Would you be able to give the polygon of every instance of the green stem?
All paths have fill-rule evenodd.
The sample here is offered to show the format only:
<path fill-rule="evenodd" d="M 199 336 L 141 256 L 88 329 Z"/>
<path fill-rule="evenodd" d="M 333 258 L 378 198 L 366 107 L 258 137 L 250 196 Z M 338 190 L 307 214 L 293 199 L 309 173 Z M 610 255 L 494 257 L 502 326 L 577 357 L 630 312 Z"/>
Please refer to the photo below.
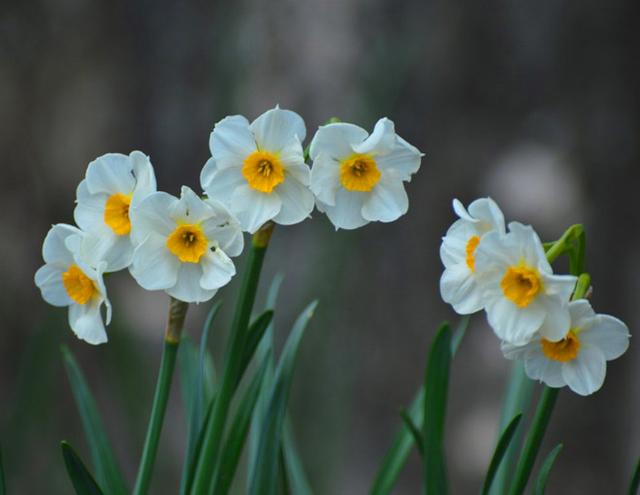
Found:
<path fill-rule="evenodd" d="M 547 258 L 550 264 L 560 256 L 572 248 L 571 242 L 575 241 L 580 242 L 581 238 L 584 242 L 584 235 L 583 237 L 584 230 L 582 224 L 575 224 L 568 228 L 561 237 L 561 238 L 554 242 L 546 252 Z"/>
<path fill-rule="evenodd" d="M 219 451 L 229 408 L 238 382 L 247 330 L 255 298 L 264 258 L 274 224 L 270 222 L 262 227 L 253 237 L 252 247 L 248 255 L 247 263 L 233 320 L 230 333 L 230 342 L 227 348 L 224 370 L 221 383 L 211 416 L 207 424 L 202 450 L 197 464 L 191 493 L 198 495 L 206 494 L 210 492 L 214 469 Z"/>
<path fill-rule="evenodd" d="M 188 304 L 172 298 L 170 302 L 168 323 L 165 335 L 163 351 L 147 433 L 133 495 L 145 495 L 148 491 L 156 456 L 165 413 L 171 386 L 173 373 L 181 334 L 187 310 Z"/>
<path fill-rule="evenodd" d="M 534 462 L 548 424 L 560 389 L 545 386 L 542 393 L 529 431 L 523 449 L 516 471 L 509 495 L 520 495 L 523 493 L 532 470 Z"/>

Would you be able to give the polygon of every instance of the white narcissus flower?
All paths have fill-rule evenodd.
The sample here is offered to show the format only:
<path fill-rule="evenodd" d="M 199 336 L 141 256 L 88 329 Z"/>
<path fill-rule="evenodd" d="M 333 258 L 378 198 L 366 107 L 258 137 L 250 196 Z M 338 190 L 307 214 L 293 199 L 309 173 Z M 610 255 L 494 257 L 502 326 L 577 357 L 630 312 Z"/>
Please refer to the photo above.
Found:
<path fill-rule="evenodd" d="M 101 311 L 102 304 L 106 305 L 106 323 L 109 324 L 111 317 L 111 307 L 103 281 L 103 273 L 107 263 L 98 263 L 95 269 L 83 261 L 77 254 L 78 243 L 70 242 L 74 239 L 80 240 L 81 232 L 75 227 L 63 224 L 53 225 L 48 233 L 43 244 L 43 257 L 45 264 L 35 273 L 35 283 L 41 291 L 43 298 L 50 304 L 61 307 L 69 307 L 68 317 L 70 326 L 78 338 L 95 345 L 107 342 L 107 337 Z"/>
<path fill-rule="evenodd" d="M 319 210 L 327 215 L 336 228 L 353 229 L 360 227 L 371 221 L 392 222 L 408 211 L 408 198 L 403 185 L 419 169 L 422 153 L 395 133 L 393 122 L 384 117 L 377 122 L 371 135 L 364 129 L 350 123 L 333 123 L 319 127 L 310 145 L 310 156 L 313 161 L 310 187 L 316 197 L 316 204 Z"/>
<path fill-rule="evenodd" d="M 484 288 L 484 304 L 489 323 L 498 337 L 504 341 L 516 345 L 523 345 L 529 342 L 538 330 L 541 336 L 551 341 L 558 341 L 564 338 L 569 324 L 568 302 L 578 278 L 570 275 L 554 275 L 551 267 L 546 258 L 542 243 L 533 228 L 513 221 L 506 236 L 495 230 L 485 235 L 475 251 L 475 268 L 480 278 L 480 283 Z"/>
<path fill-rule="evenodd" d="M 505 223 L 503 214 L 497 204 L 490 198 L 480 198 L 471 203 L 467 211 L 461 202 L 455 199 L 453 205 L 454 210 L 460 218 L 451 225 L 443 239 L 440 249 L 440 256 L 445 268 L 440 280 L 440 291 L 443 300 L 452 305 L 457 314 L 471 314 L 484 308 L 483 287 L 479 284 L 475 264 L 475 252 L 485 234 L 495 231 L 502 235 L 505 235 Z"/>
<path fill-rule="evenodd" d="M 524 359 L 526 374 L 532 379 L 539 380 L 551 387 L 558 388 L 567 385 L 578 395 L 590 395 L 602 387 L 606 373 L 606 362 L 620 357 L 628 348 L 630 336 L 626 324 L 614 317 L 603 314 L 596 314 L 587 300 L 582 299 L 571 302 L 568 306 L 570 317 L 569 329 L 562 340 L 554 342 L 539 337 L 524 346 L 516 346 L 506 343 L 502 345 L 503 354 L 510 359 Z"/>
<path fill-rule="evenodd" d="M 300 222 L 309 216 L 314 206 L 313 194 L 308 188 L 310 171 L 304 160 L 302 144 L 306 134 L 304 121 L 297 113 L 277 107 L 259 116 L 250 124 L 246 118 L 238 115 L 226 117 L 216 124 L 210 138 L 210 148 L 212 155 L 201 172 L 201 186 L 208 196 L 223 203 L 238 218 L 243 230 L 253 233 L 269 220 L 279 224 L 288 225 Z"/>
<path fill-rule="evenodd" d="M 107 262 L 107 272 L 117 271 L 127 267 L 131 262 L 133 251 L 131 239 L 131 223 L 128 210 L 149 194 L 156 191 L 156 181 L 153 168 L 148 157 L 139 151 L 134 151 L 129 155 L 112 153 L 101 156 L 89 164 L 85 178 L 78 186 L 74 218 L 76 223 L 87 235 L 82 236 L 80 251 L 83 258 L 94 267 L 101 261 Z"/>
<path fill-rule="evenodd" d="M 136 245 L 130 271 L 139 284 L 147 290 L 164 290 L 173 297 L 184 302 L 203 302 L 213 297 L 218 289 L 227 284 L 235 273 L 235 267 L 229 256 L 238 256 L 243 248 L 243 239 L 239 224 L 221 203 L 211 200 L 203 201 L 189 188 L 183 185 L 180 199 L 163 192 L 152 193 L 131 210 L 133 240 Z"/>

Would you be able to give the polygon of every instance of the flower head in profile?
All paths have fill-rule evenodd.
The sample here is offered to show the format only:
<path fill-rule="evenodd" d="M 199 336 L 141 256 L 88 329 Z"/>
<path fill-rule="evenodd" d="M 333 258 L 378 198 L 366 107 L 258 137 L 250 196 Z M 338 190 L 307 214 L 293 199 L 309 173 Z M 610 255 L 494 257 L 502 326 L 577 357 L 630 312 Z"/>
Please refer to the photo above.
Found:
<path fill-rule="evenodd" d="M 316 197 L 316 205 L 320 211 L 325 212 L 336 228 L 353 229 L 360 227 L 371 221 L 392 222 L 408 211 L 408 198 L 402 182 L 410 181 L 411 175 L 419 169 L 422 153 L 396 134 L 393 122 L 383 117 L 377 123 L 372 134 L 355 125 L 347 123 L 333 123 L 319 127 L 311 143 L 310 152 L 313 163 L 311 174 L 311 189 Z"/>
<path fill-rule="evenodd" d="M 156 181 L 153 169 L 148 157 L 139 151 L 134 151 L 129 155 L 112 153 L 101 156 L 89 164 L 85 178 L 78 186 L 74 218 L 77 224 L 87 235 L 82 236 L 82 241 L 79 249 L 83 258 L 93 266 L 104 260 L 107 264 L 106 271 L 111 272 L 125 268 L 132 262 L 133 246 L 131 239 L 131 223 L 129 212 L 132 207 L 149 194 L 156 190 Z"/>
<path fill-rule="evenodd" d="M 106 308 L 106 324 L 111 320 L 111 308 L 102 276 L 107 264 L 99 262 L 95 269 L 78 256 L 78 242 L 81 238 L 82 233 L 75 227 L 63 224 L 53 225 L 48 233 L 43 244 L 43 258 L 46 264 L 38 269 L 35 275 L 35 283 L 41 291 L 42 297 L 51 305 L 69 308 L 68 316 L 70 327 L 79 338 L 93 345 L 108 342 L 101 310 L 103 304 Z"/>
<path fill-rule="evenodd" d="M 453 203 L 453 209 L 459 217 L 447 231 L 440 248 L 440 256 L 445 268 L 440 281 L 440 290 L 443 300 L 452 305 L 455 311 L 460 314 L 471 314 L 484 308 L 483 287 L 479 284 L 475 264 L 475 252 L 484 235 L 495 230 L 501 235 L 505 235 L 505 223 L 503 214 L 497 204 L 490 198 L 480 198 L 471 203 L 467 211 L 459 200 L 455 199 Z"/>
<path fill-rule="evenodd" d="M 314 206 L 313 194 L 308 188 L 310 171 L 304 160 L 302 144 L 306 134 L 305 124 L 301 117 L 294 112 L 276 107 L 262 114 L 251 123 L 243 116 L 229 116 L 217 123 L 210 137 L 210 149 L 213 157 L 206 162 L 201 174 L 201 186 L 209 197 L 221 202 L 238 218 L 243 230 L 253 233 L 269 220 L 279 224 L 288 225 L 300 222 L 309 216 Z"/>
<path fill-rule="evenodd" d="M 498 337 L 504 341 L 516 345 L 523 345 L 529 342 L 536 332 L 550 341 L 558 341 L 564 338 L 569 324 L 568 302 L 578 278 L 570 275 L 554 275 L 551 267 L 546 258 L 542 243 L 532 227 L 512 222 L 506 236 L 495 230 L 485 235 L 475 251 L 475 268 L 479 275 L 484 289 L 484 304 L 489 323 Z"/>
<path fill-rule="evenodd" d="M 629 343 L 629 334 L 627 326 L 615 317 L 603 314 L 596 314 L 587 300 L 581 299 L 569 303 L 570 323 L 563 339 L 553 342 L 539 336 L 524 346 L 516 346 L 506 343 L 502 345 L 503 352 L 508 359 L 524 359 L 526 374 L 532 379 L 540 380 L 549 386 L 557 388 L 567 385 L 578 395 L 590 395 L 602 387 L 606 373 L 606 362 L 618 358 L 627 350 Z"/>
<path fill-rule="evenodd" d="M 229 256 L 238 256 L 243 248 L 242 232 L 237 222 L 221 203 L 211 200 L 203 201 L 189 187 L 183 186 L 180 199 L 163 192 L 151 193 L 132 210 L 133 240 L 136 245 L 130 271 L 139 284 L 147 290 L 163 290 L 176 299 L 186 302 L 203 302 L 213 297 L 218 289 L 227 284 L 235 273 L 235 267 Z"/>

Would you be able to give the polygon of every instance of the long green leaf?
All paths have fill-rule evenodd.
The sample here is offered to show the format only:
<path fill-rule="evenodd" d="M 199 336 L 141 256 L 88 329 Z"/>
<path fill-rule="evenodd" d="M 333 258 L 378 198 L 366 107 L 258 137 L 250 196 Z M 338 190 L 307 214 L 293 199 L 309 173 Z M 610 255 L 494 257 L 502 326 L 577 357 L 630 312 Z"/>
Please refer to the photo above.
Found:
<path fill-rule="evenodd" d="M 425 456 L 424 455 L 424 448 L 422 435 L 421 430 L 415 423 L 408 412 L 404 408 L 400 412 L 401 417 L 405 425 L 408 429 L 412 436 L 417 449 L 421 457 Z"/>
<path fill-rule="evenodd" d="M 448 323 L 443 323 L 437 333 L 432 344 L 426 368 L 424 388 L 425 392 L 424 401 L 423 440 L 424 447 L 425 493 L 430 494 L 446 495 L 448 491 L 444 446 L 444 433 L 451 353 L 451 331 Z"/>
<path fill-rule="evenodd" d="M 563 444 L 558 444 L 548 455 L 545 459 L 540 469 L 540 471 L 536 480 L 534 492 L 535 495 L 544 495 L 549 475 L 552 468 L 555 460 L 558 455 L 563 448 Z"/>
<path fill-rule="evenodd" d="M 292 493 L 296 495 L 311 495 L 313 493 L 296 446 L 290 419 L 288 414 L 285 420 L 282 450 L 284 457 L 286 471 Z"/>
<path fill-rule="evenodd" d="M 222 495 L 227 494 L 232 483 L 247 435 L 251 419 L 269 362 L 267 355 L 241 400 L 226 438 L 219 465 L 214 476 L 214 481 L 215 487 L 213 492 L 217 495 Z"/>
<path fill-rule="evenodd" d="M 71 351 L 64 345 L 62 351 L 63 358 L 68 377 L 80 416 L 90 452 L 98 483 L 108 494 L 121 495 L 127 494 L 127 488 L 105 431 L 104 425 L 92 395 L 84 377 Z"/>
<path fill-rule="evenodd" d="M 630 483 L 628 491 L 628 495 L 637 495 L 640 484 L 640 458 L 636 464 Z"/>
<path fill-rule="evenodd" d="M 102 495 L 103 493 L 94 479 L 80 458 L 69 444 L 63 441 L 61 445 L 62 452 L 68 475 L 75 489 L 76 495 Z"/>
<path fill-rule="evenodd" d="M 204 436 L 206 431 L 206 425 L 211 415 L 216 398 L 214 394 L 207 408 L 203 423 L 196 442 L 194 450 L 193 457 L 189 466 L 187 466 L 183 476 L 185 480 L 184 485 L 184 493 L 188 493 L 191 489 L 194 479 L 196 467 L 200 456 L 204 440 Z"/>
<path fill-rule="evenodd" d="M 305 329 L 318 303 L 312 302 L 301 314 L 296 321 L 284 347 L 278 366 L 269 400 L 268 413 L 264 418 L 263 424 L 260 432 L 256 469 L 250 483 L 249 494 L 254 495 L 274 495 L 277 486 L 278 472 L 278 458 L 281 442 L 283 426 L 287 408 L 287 404 L 299 345 Z"/>
<path fill-rule="evenodd" d="M 469 326 L 472 315 L 465 315 L 461 317 L 459 322 L 454 333 L 451 340 L 451 353 L 452 357 L 456 355 L 457 351 L 459 348 Z"/>
<path fill-rule="evenodd" d="M 519 413 L 512 419 L 502 433 L 498 441 L 488 468 L 482 490 L 482 495 L 487 495 L 492 485 L 496 473 L 500 465 L 504 455 L 508 449 L 512 441 L 518 426 L 522 418 L 522 413 Z"/>
<path fill-rule="evenodd" d="M 251 360 L 260 342 L 271 322 L 273 317 L 273 310 L 267 310 L 259 316 L 250 326 L 247 333 L 247 338 L 244 349 L 243 358 L 240 369 L 239 378 L 243 375 Z"/>
<path fill-rule="evenodd" d="M 6 495 L 6 487 L 5 476 L 2 458 L 2 451 L 0 447 L 0 495 Z"/>

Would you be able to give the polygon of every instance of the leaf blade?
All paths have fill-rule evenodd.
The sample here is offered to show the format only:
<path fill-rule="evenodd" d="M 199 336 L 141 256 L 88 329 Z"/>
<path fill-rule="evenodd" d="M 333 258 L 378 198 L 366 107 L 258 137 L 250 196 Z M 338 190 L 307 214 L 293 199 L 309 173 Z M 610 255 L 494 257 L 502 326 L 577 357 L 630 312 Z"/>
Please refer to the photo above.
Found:
<path fill-rule="evenodd" d="M 77 495 L 103 495 L 103 493 L 91 474 L 86 467 L 78 455 L 68 443 L 64 441 L 60 443 L 67 472 Z"/>
<path fill-rule="evenodd" d="M 506 452 L 509 448 L 516 432 L 522 417 L 522 413 L 519 413 L 515 416 L 514 416 L 502 433 L 498 441 L 488 468 L 482 490 L 482 495 L 487 495 L 491 488 L 495 475 L 499 468 Z"/>
<path fill-rule="evenodd" d="M 535 495 L 544 495 L 549 475 L 555 460 L 564 446 L 561 442 L 551 451 L 545 459 L 541 466 L 540 471 L 536 480 L 534 492 Z"/>
<path fill-rule="evenodd" d="M 628 491 L 628 495 L 637 495 L 640 484 L 640 459 L 638 459 L 631 479 Z"/>

